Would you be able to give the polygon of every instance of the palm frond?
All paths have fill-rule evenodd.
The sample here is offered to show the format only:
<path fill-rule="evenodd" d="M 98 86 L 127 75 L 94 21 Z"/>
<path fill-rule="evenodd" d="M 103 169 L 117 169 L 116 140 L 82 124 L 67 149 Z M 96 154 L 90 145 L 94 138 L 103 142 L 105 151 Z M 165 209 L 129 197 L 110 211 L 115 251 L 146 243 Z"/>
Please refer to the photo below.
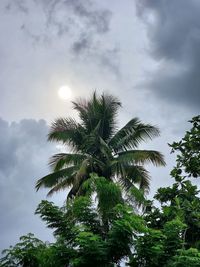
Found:
<path fill-rule="evenodd" d="M 36 188 L 37 192 L 41 187 L 52 187 L 54 186 L 61 180 L 69 178 L 74 175 L 77 171 L 77 167 L 73 166 L 66 168 L 52 173 L 45 176 L 38 180 L 36 184 Z"/>
<path fill-rule="evenodd" d="M 84 139 L 81 147 L 82 151 L 83 151 L 88 154 L 93 155 L 95 155 L 99 150 L 99 143 L 100 141 L 98 131 L 99 133 L 100 124 L 100 120 L 99 122 L 90 133 L 87 134 Z"/>
<path fill-rule="evenodd" d="M 126 151 L 118 153 L 118 158 L 117 156 L 116 160 L 123 163 L 132 164 L 136 164 L 136 165 L 140 164 L 151 163 L 156 166 L 165 166 L 166 164 L 164 158 L 164 156 L 160 152 L 152 150 L 128 150 L 130 151 Z"/>
<path fill-rule="evenodd" d="M 59 153 L 54 155 L 50 158 L 49 165 L 52 167 L 53 171 L 57 171 L 62 169 L 64 167 L 80 165 L 82 162 L 82 161 L 86 159 L 86 156 L 82 154 L 68 153 Z"/>
<path fill-rule="evenodd" d="M 79 150 L 85 136 L 84 128 L 72 118 L 62 119 L 64 118 L 59 118 L 52 123 L 49 134 L 48 135 L 48 140 L 51 141 L 61 142 L 64 144 L 68 144 L 72 146 L 75 150 Z"/>
<path fill-rule="evenodd" d="M 87 131 L 87 135 L 88 134 L 95 129 L 99 122 L 98 111 L 99 102 L 96 96 L 96 92 L 94 92 L 92 98 L 89 100 L 80 99 L 75 102 L 72 102 L 75 110 L 78 111 L 79 117 L 81 119 L 81 123 Z"/>
<path fill-rule="evenodd" d="M 113 149 L 116 153 L 117 152 L 134 148 L 137 148 L 139 144 L 143 141 L 145 141 L 148 139 L 152 140 L 154 137 L 159 136 L 159 129 L 156 127 L 149 124 L 144 124 L 140 122 L 138 118 L 133 118 L 135 119 L 130 120 L 127 124 L 114 135 L 110 141 L 109 144 Z"/>
<path fill-rule="evenodd" d="M 59 181 L 56 185 L 51 188 L 51 189 L 47 194 L 48 197 L 52 196 L 55 193 L 62 190 L 66 190 L 65 189 L 70 187 L 73 183 L 73 181 L 75 177 L 73 176 L 69 177 L 67 179 L 65 178 L 62 179 L 64 180 Z"/>
<path fill-rule="evenodd" d="M 101 132 L 102 130 L 101 136 L 103 140 L 108 141 L 112 137 L 116 130 L 116 116 L 120 106 L 121 108 L 121 104 L 119 100 L 111 95 L 103 94 L 100 99 L 100 105 L 99 107 L 101 119 Z"/>
<path fill-rule="evenodd" d="M 96 93 L 95 91 L 92 97 L 89 101 L 78 100 L 80 101 L 73 102 L 74 108 L 78 111 L 82 124 L 87 131 L 88 134 L 91 133 L 98 124 L 100 123 L 100 127 L 98 129 L 98 134 L 102 139 L 107 140 L 112 136 L 115 131 L 116 122 L 116 118 L 117 112 L 121 104 L 118 99 L 110 95 L 104 94 L 101 97 L 97 98 Z"/>
<path fill-rule="evenodd" d="M 71 198 L 76 195 L 80 195 L 84 194 L 85 191 L 83 186 L 82 186 L 85 180 L 89 178 L 89 172 L 88 168 L 90 167 L 89 163 L 89 159 L 85 159 L 80 166 L 76 174 L 74 181 L 73 180 L 73 185 L 69 193 L 68 194 L 67 198 Z"/>
<path fill-rule="evenodd" d="M 80 98 L 82 99 L 78 99 L 75 103 L 75 101 L 72 102 L 73 106 L 74 109 L 78 112 L 79 118 L 80 118 L 82 123 L 85 126 L 86 130 L 89 122 L 88 119 L 88 101 L 84 99 Z"/>
<path fill-rule="evenodd" d="M 86 192 L 83 186 L 84 180 L 85 182 L 85 178 L 84 176 L 80 176 L 77 178 L 76 176 L 76 181 L 77 182 L 73 183 L 73 185 L 67 196 L 67 199 L 70 199 L 76 196 L 78 196 L 85 195 L 85 191 Z"/>
<path fill-rule="evenodd" d="M 101 137 L 100 140 L 100 150 L 102 154 L 102 156 L 103 156 L 108 160 L 112 158 L 112 151 L 111 149 L 107 144 Z"/>
<path fill-rule="evenodd" d="M 123 167 L 124 172 L 120 174 L 122 175 L 118 175 L 118 178 L 121 184 L 124 188 L 124 189 L 128 191 L 132 186 L 133 185 L 139 185 L 139 189 L 140 188 L 146 191 L 150 190 L 149 189 L 150 179 L 149 173 L 146 169 L 141 166 L 135 165 L 130 165 L 118 164 L 124 166 Z M 119 167 L 123 168 L 121 166 Z"/>
<path fill-rule="evenodd" d="M 128 192 L 134 185 L 134 184 L 129 178 L 125 177 L 119 177 L 118 179 L 120 184 L 125 191 Z"/>

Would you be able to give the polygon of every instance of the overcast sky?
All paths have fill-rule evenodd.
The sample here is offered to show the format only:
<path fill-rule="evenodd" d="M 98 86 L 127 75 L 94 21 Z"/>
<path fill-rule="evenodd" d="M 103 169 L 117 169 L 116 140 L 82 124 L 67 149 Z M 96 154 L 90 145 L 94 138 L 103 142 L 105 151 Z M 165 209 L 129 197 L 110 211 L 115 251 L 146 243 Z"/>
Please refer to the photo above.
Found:
<path fill-rule="evenodd" d="M 200 77 L 199 73 L 200 65 L 200 0 L 194 0 L 118 0 L 102 1 L 92 0 L 0 0 L 0 8 L 0 113 L 0 216 L 1 236 L 0 249 L 7 247 L 17 241 L 20 235 L 32 232 L 45 241 L 51 239 L 49 232 L 34 212 L 40 200 L 45 198 L 46 190 L 35 193 L 34 186 L 37 179 L 48 173 L 47 159 L 58 150 L 55 145 L 47 143 L 46 136 L 48 132 L 48 125 L 56 118 L 62 116 L 77 115 L 72 112 L 70 101 L 80 97 L 87 97 L 96 89 L 98 93 L 107 92 L 120 98 L 123 106 L 119 115 L 119 121 L 120 127 L 130 119 L 137 116 L 143 121 L 159 126 L 161 133 L 161 137 L 140 147 L 157 149 L 164 153 L 168 166 L 164 168 L 147 167 L 152 174 L 151 197 L 158 187 L 168 185 L 171 181 L 169 177 L 170 170 L 175 163 L 167 144 L 182 137 L 190 125 L 186 122 L 192 117 L 200 113 Z M 64 101 L 58 97 L 58 89 L 64 85 L 70 86 L 72 93 L 71 98 Z M 51 199 L 61 206 L 65 198 L 65 193 L 59 193 Z"/>

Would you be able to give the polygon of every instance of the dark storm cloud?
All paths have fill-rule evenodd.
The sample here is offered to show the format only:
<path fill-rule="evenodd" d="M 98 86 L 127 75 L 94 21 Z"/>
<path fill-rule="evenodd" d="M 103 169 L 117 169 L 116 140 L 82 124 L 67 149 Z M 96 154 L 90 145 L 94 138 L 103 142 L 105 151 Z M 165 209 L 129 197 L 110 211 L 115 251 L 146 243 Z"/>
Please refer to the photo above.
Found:
<path fill-rule="evenodd" d="M 138 12 L 139 16 L 146 22 L 147 32 L 150 42 L 150 51 L 155 60 L 159 61 L 159 69 L 155 72 L 151 81 L 147 84 L 155 94 L 169 101 L 185 105 L 186 106 L 191 109 L 198 110 L 200 105 L 200 33 L 200 2 L 196 0 L 174 0 L 170 1 L 166 0 L 141 0 L 137 2 Z"/>
<path fill-rule="evenodd" d="M 49 156 L 53 151 L 53 147 L 45 141 L 48 130 L 48 128 L 44 120 L 37 121 L 29 119 L 30 120 L 23 120 L 18 123 L 14 122 L 10 124 L 0 118 L 0 194 L 1 198 L 0 205 L 0 211 L 1 239 L 0 250 L 16 242 L 19 236 L 28 232 L 36 232 L 36 234 L 40 234 L 40 237 L 44 238 L 48 236 L 38 217 L 34 216 L 34 211 L 41 198 L 46 196 L 42 192 L 36 193 L 34 187 L 36 179 L 47 173 L 46 163 Z"/>

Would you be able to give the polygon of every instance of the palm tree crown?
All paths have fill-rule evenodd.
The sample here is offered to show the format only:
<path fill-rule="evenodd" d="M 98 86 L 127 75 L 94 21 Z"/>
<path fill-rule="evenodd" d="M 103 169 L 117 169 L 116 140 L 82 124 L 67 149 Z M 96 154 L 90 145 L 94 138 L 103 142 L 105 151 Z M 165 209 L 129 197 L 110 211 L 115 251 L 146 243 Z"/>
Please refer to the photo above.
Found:
<path fill-rule="evenodd" d="M 163 156 L 160 152 L 152 150 L 138 150 L 138 145 L 143 141 L 154 138 L 160 134 L 158 128 L 149 124 L 144 124 L 137 118 L 131 119 L 125 126 L 118 130 L 116 122 L 116 117 L 121 104 L 118 99 L 110 95 L 105 94 L 98 96 L 94 92 L 93 95 L 88 101 L 82 99 L 73 103 L 73 107 L 78 113 L 80 121 L 78 122 L 72 118 L 60 118 L 53 122 L 48 137 L 48 141 L 62 142 L 63 145 L 68 145 L 71 149 L 71 153 L 63 153 L 55 154 L 50 160 L 50 162 L 53 172 L 38 180 L 36 186 L 37 190 L 42 187 L 46 187 L 50 188 L 48 195 L 71 186 L 68 197 L 84 194 L 83 182 L 89 178 L 91 173 L 96 173 L 100 176 L 102 176 L 109 180 L 118 180 L 126 191 L 133 186 L 137 185 L 141 188 L 148 189 L 150 176 L 146 169 L 142 166 L 146 163 L 151 163 L 157 166 L 163 166 L 165 163 Z"/>

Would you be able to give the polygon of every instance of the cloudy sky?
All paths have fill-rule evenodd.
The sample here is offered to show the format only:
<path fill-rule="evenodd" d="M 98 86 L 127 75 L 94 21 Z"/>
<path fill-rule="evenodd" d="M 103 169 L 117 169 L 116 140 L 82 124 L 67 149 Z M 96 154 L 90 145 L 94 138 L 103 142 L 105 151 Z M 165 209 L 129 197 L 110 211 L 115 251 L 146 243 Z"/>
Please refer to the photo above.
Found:
<path fill-rule="evenodd" d="M 199 73 L 200 65 L 200 0 L 129 0 L 123 1 L 107 0 L 0 0 L 0 93 L 0 214 L 1 238 L 0 249 L 7 247 L 17 241 L 19 236 L 32 231 L 40 238 L 44 240 L 51 240 L 50 233 L 34 212 L 40 200 L 45 198 L 46 190 L 35 193 L 34 186 L 37 179 L 48 173 L 47 159 L 59 149 L 53 144 L 47 143 L 46 137 L 50 123 L 56 118 L 62 116 L 77 115 L 72 111 L 70 101 L 80 97 L 87 97 L 96 89 L 98 93 L 107 92 L 119 97 L 123 105 L 119 115 L 119 121 L 120 127 L 131 118 L 137 116 L 143 121 L 159 126 L 161 130 L 161 137 L 140 147 L 158 149 L 164 153 L 167 163 L 167 167 L 158 169 L 148 166 L 152 176 L 151 196 L 159 186 L 170 184 L 169 172 L 174 163 L 174 159 L 167 144 L 182 137 L 190 125 L 186 122 L 192 117 L 200 113 L 200 77 Z M 58 89 L 64 85 L 70 86 L 72 93 L 71 97 L 64 101 L 58 96 Z M 52 198 L 58 205 L 62 205 L 65 198 L 65 193 L 61 193 Z"/>

